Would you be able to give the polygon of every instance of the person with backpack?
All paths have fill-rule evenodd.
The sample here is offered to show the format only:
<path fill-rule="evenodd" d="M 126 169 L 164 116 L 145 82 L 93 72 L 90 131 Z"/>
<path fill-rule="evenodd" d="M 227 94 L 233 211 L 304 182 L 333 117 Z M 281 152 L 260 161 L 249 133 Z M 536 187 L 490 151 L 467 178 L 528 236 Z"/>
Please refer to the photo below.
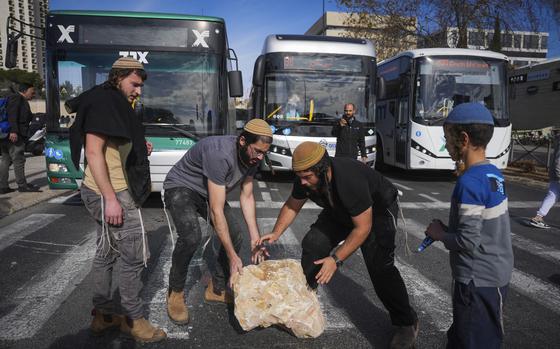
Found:
<path fill-rule="evenodd" d="M 9 166 L 13 163 L 16 180 L 19 192 L 40 192 L 39 186 L 27 183 L 25 176 L 25 155 L 24 157 L 26 139 L 28 132 L 29 124 L 33 117 L 30 107 L 29 102 L 35 95 L 35 88 L 29 84 L 23 83 L 19 85 L 18 92 L 8 97 L 7 101 L 5 101 L 5 109 L 4 114 L 7 119 L 8 127 L 5 121 L 0 124 L 2 130 L 2 134 L 7 134 L 4 138 L 0 140 L 0 146 L 2 157 L 0 163 L 0 194 L 4 194 L 15 191 L 8 186 Z"/>

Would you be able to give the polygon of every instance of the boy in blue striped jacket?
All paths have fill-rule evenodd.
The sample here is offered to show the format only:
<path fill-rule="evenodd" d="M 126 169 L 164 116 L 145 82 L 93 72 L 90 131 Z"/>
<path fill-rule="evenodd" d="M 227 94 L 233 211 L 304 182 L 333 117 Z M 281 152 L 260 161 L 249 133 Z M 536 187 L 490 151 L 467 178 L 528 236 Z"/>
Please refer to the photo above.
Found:
<path fill-rule="evenodd" d="M 437 241 L 441 241 L 450 252 L 450 263 L 454 282 L 453 293 L 453 323 L 447 333 L 448 341 L 447 348 L 500 348 L 504 337 L 502 309 L 513 269 L 513 256 L 508 205 L 503 176 L 497 168 L 486 160 L 485 149 L 493 134 L 494 122 L 490 111 L 478 103 L 463 103 L 454 108 L 444 123 L 444 131 L 447 150 L 454 161 L 462 161 L 466 169 L 458 179 L 452 195 L 448 227 L 435 220 L 427 227 L 426 234 Z"/>

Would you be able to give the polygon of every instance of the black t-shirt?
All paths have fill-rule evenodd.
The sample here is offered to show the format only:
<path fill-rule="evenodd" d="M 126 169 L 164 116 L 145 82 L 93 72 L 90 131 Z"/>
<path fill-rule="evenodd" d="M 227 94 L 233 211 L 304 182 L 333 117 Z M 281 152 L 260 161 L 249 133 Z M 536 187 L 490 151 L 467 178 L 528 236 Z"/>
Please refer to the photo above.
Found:
<path fill-rule="evenodd" d="M 370 207 L 372 207 L 374 216 L 377 212 L 382 212 L 396 201 L 397 194 L 397 190 L 393 184 L 382 175 L 361 162 L 354 159 L 346 158 L 331 158 L 332 166 L 331 190 L 334 207 L 331 207 L 327 198 L 325 195 L 316 193 L 307 189 L 303 186 L 298 178 L 295 179 L 291 196 L 296 199 L 310 199 L 318 205 L 322 207 L 337 221 L 349 227 L 353 225 L 351 218 L 362 213 Z"/>

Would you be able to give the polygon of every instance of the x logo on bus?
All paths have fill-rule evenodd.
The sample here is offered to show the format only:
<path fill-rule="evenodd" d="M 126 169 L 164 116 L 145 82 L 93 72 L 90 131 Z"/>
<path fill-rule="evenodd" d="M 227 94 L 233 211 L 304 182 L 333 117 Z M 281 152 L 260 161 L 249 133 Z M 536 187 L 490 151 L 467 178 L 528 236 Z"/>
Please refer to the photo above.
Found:
<path fill-rule="evenodd" d="M 73 39 L 70 37 L 70 33 L 72 33 L 76 30 L 74 25 L 70 25 L 66 28 L 62 25 L 58 25 L 59 31 L 60 29 L 61 35 L 57 42 L 61 43 L 65 41 L 69 43 L 74 43 Z"/>
<path fill-rule="evenodd" d="M 195 47 L 202 45 L 205 48 L 209 48 L 208 44 L 206 43 L 205 38 L 208 38 L 210 35 L 208 30 L 207 30 L 200 32 L 194 29 L 192 30 L 196 37 L 196 41 L 194 42 L 192 46 Z"/>

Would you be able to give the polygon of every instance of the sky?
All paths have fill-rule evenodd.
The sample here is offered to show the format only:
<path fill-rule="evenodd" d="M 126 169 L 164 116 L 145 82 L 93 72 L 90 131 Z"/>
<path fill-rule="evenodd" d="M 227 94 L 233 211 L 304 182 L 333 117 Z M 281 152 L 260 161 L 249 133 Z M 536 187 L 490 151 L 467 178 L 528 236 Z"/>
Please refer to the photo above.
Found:
<path fill-rule="evenodd" d="M 248 95 L 255 60 L 260 54 L 264 40 L 269 34 L 303 34 L 321 17 L 323 9 L 323 0 L 155 0 L 50 0 L 50 10 L 104 10 L 117 11 L 121 10 L 134 11 L 172 13 L 221 17 L 225 20 L 229 43 L 230 47 L 236 51 L 239 61 L 239 67 L 243 74 L 245 96 Z M 548 58 L 560 57 L 560 47 L 559 30 L 550 30 Z M 325 11 L 342 11 L 334 0 L 324 0 Z"/>

